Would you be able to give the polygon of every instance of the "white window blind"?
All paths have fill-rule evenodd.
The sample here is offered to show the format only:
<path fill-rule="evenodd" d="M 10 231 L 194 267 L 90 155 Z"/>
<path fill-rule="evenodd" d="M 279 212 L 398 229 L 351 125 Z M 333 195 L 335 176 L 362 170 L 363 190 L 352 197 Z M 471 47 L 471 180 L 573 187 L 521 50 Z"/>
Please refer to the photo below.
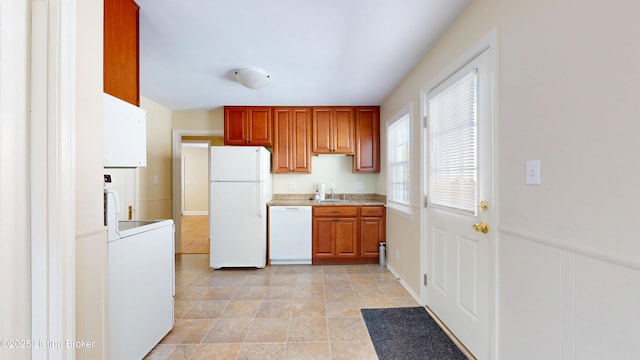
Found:
<path fill-rule="evenodd" d="M 430 204 L 449 208 L 467 213 L 475 214 L 477 207 L 477 88 L 477 70 L 473 69 L 455 81 L 441 85 L 428 99 L 428 134 L 429 148 L 428 171 L 428 199 Z"/>
<path fill-rule="evenodd" d="M 405 114 L 388 126 L 388 144 L 389 154 L 388 158 L 389 172 L 389 197 L 390 205 L 396 204 L 408 206 L 410 201 L 409 188 L 410 190 L 410 114 Z"/>

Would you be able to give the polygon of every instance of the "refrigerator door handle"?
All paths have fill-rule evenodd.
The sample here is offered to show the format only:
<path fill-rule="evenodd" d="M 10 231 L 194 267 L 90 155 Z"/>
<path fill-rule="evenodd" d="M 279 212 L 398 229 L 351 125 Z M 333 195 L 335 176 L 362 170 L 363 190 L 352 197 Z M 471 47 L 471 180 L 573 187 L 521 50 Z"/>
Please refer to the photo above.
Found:
<path fill-rule="evenodd" d="M 256 171 L 257 181 L 262 181 L 262 172 L 261 155 L 259 149 L 256 149 Z"/>
<path fill-rule="evenodd" d="M 263 207 L 262 205 L 264 200 L 263 195 L 262 186 L 263 188 L 263 184 L 262 182 L 258 182 L 256 183 L 257 187 L 258 196 L 257 207 L 257 214 L 259 218 L 263 218 Z"/>

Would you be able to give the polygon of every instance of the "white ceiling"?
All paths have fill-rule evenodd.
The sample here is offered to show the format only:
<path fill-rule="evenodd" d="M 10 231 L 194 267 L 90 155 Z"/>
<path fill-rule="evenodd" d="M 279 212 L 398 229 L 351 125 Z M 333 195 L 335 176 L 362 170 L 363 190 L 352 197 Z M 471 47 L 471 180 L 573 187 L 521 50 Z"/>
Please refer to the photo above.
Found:
<path fill-rule="evenodd" d="M 417 63 L 471 0 L 187 0 L 136 0 L 140 7 L 140 75 L 141 95 L 174 110 L 215 108 L 224 105 L 379 105 Z M 271 81 L 265 88 L 254 90 L 246 88 L 234 80 L 234 70 L 251 67 L 271 75 Z"/>

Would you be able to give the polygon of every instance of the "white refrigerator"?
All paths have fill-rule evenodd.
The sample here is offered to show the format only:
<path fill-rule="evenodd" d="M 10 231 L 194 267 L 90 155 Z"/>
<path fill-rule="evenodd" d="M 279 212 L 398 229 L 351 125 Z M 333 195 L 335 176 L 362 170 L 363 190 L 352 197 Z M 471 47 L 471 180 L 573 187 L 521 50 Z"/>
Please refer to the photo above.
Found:
<path fill-rule="evenodd" d="M 210 224 L 210 266 L 215 269 L 227 267 L 252 267 L 263 268 L 266 264 L 267 240 L 267 212 L 266 203 L 272 199 L 272 183 L 270 153 L 263 147 L 250 147 L 212 146 L 211 151 L 209 204 Z"/>

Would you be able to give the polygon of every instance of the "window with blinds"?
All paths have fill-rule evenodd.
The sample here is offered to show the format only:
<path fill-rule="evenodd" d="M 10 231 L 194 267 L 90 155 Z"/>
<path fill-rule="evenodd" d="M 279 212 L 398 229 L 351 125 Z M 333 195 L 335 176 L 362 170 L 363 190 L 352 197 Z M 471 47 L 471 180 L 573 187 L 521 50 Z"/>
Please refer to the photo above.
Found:
<path fill-rule="evenodd" d="M 430 204 L 468 213 L 476 214 L 478 185 L 477 171 L 477 69 L 472 70 L 444 83 L 427 95 L 427 126 L 429 153 L 428 160 L 428 200 Z"/>
<path fill-rule="evenodd" d="M 388 202 L 390 206 L 402 211 L 409 213 L 411 208 L 409 207 L 410 199 L 410 114 L 406 113 L 388 125 L 388 160 L 389 182 Z"/>

